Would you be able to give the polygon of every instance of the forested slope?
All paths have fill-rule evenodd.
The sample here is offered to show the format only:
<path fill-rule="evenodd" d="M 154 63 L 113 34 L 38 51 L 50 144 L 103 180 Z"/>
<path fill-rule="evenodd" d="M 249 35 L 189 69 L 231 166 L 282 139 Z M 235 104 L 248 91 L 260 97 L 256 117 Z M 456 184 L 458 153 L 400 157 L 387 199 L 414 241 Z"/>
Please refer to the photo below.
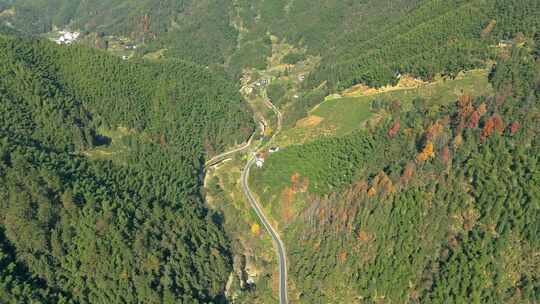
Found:
<path fill-rule="evenodd" d="M 465 95 L 451 105 L 441 105 L 428 99 L 415 101 L 412 110 L 402 111 L 398 101 L 374 109 L 383 118 L 376 124 L 363 131 L 340 138 L 325 139 L 300 146 L 293 146 L 269 157 L 262 171 L 257 171 L 254 180 L 261 194 L 269 191 L 268 186 L 279 194 L 279 204 L 271 209 L 282 219 L 290 257 L 291 277 L 300 292 L 299 298 L 302 303 L 342 303 L 362 299 L 370 304 L 381 301 L 424 303 L 534 303 L 540 301 L 540 272 L 538 259 L 540 224 L 540 139 L 538 135 L 540 124 L 540 64 L 537 46 L 530 44 L 501 53 L 489 78 L 497 94 L 476 98 Z M 299 200 L 305 200 L 304 208 L 295 210 Z"/>
<path fill-rule="evenodd" d="M 256 1 L 252 6 L 260 15 L 252 27 L 261 32 L 267 31 L 292 44 L 303 48 L 308 55 L 318 56 L 320 61 L 303 82 L 298 99 L 291 102 L 285 114 L 285 122 L 290 125 L 306 115 L 308 110 L 323 101 L 324 97 L 359 84 L 375 87 L 397 84 L 401 76 L 407 75 L 429 81 L 438 75 L 454 78 L 460 71 L 483 67 L 487 62 L 495 59 L 498 44 L 515 38 L 518 45 L 526 37 L 532 37 L 540 26 L 540 5 L 538 1 L 530 0 L 511 1 L 503 0 L 443 1 L 439 0 L 399 1 L 299 1 Z"/>
<path fill-rule="evenodd" d="M 284 128 L 294 124 L 327 96 L 359 84 L 375 88 L 396 84 L 402 76 L 443 81 L 471 68 L 492 68 L 489 81 L 497 93 L 476 98 L 465 95 L 451 104 L 420 98 L 403 108 L 400 101 L 372 103 L 373 119 L 354 134 L 292 146 L 269 156 L 262 170 L 254 171 L 252 184 L 265 204 L 272 195 L 279 203 L 264 206 L 279 222 L 289 253 L 291 297 L 303 303 L 408 302 L 536 303 L 540 301 L 539 220 L 539 110 L 540 2 L 536 0 L 370 0 L 366 1 L 312 0 L 168 0 L 162 1 L 0 0 L 0 33 L 30 37 L 65 28 L 103 36 L 130 37 L 121 49 L 138 47 L 128 61 L 78 45 L 59 47 L 47 41 L 0 36 L 0 285 L 0 303 L 223 303 L 223 290 L 233 264 L 230 243 L 222 227 L 222 216 L 205 208 L 201 193 L 204 160 L 249 137 L 255 126 L 230 75 L 238 80 L 248 66 L 252 82 L 262 78 L 284 80 L 253 91 L 271 99 L 284 112 Z M 143 56 L 156 53 L 166 60 L 142 60 Z M 271 54 L 275 60 L 275 69 L 266 70 Z M 289 53 L 277 55 L 274 46 Z"/>
<path fill-rule="evenodd" d="M 202 1 L 182 0 L 153 1 L 113 0 L 84 1 L 78 0 L 36 0 L 0 0 L 0 12 L 4 10 L 9 11 L 3 17 L 0 13 L 0 21 L 5 20 L 21 34 L 34 35 L 50 32 L 55 26 L 62 28 L 66 27 L 86 32 L 103 33 L 110 35 L 120 35 L 129 37 L 138 43 L 144 43 L 149 46 L 148 51 L 163 48 L 167 49 L 170 57 L 180 58 L 202 64 L 223 63 L 229 57 L 236 46 L 237 32 L 231 24 L 229 15 L 232 11 L 231 1 L 206 0 Z"/>
<path fill-rule="evenodd" d="M 311 89 L 326 81 L 329 90 L 344 89 L 358 83 L 380 86 L 395 82 L 399 73 L 410 73 L 421 78 L 430 78 L 439 73 L 454 74 L 461 69 L 477 66 L 490 55 L 489 46 L 495 45 L 502 39 L 512 38 L 518 32 L 529 34 L 539 27 L 540 7 L 537 0 L 481 0 L 467 1 L 417 0 L 351 1 L 293 0 L 181 1 L 133 1 L 125 0 L 103 1 L 56 1 L 0 0 L 0 21 L 7 21 L 21 33 L 34 34 L 48 32 L 55 26 L 126 36 L 147 44 L 146 50 L 166 49 L 168 57 L 177 57 L 204 64 L 224 64 L 236 77 L 243 67 L 263 68 L 271 46 L 267 35 L 274 35 L 281 40 L 303 48 L 311 55 L 321 56 L 322 62 L 308 79 L 307 88 Z"/>
<path fill-rule="evenodd" d="M 204 207 L 200 193 L 200 174 L 206 155 L 222 151 L 224 147 L 245 140 L 251 133 L 253 125 L 234 84 L 202 67 L 181 61 L 157 64 L 124 62 L 103 52 L 80 47 L 60 47 L 48 42 L 0 37 L 0 209 L 1 271 L 0 302 L 85 303 L 123 302 L 168 303 L 219 302 L 232 264 L 229 243 L 216 215 Z M 82 155 L 110 142 L 99 131 L 119 127 L 130 130 L 123 143 L 129 151 L 106 161 L 91 160 Z"/>

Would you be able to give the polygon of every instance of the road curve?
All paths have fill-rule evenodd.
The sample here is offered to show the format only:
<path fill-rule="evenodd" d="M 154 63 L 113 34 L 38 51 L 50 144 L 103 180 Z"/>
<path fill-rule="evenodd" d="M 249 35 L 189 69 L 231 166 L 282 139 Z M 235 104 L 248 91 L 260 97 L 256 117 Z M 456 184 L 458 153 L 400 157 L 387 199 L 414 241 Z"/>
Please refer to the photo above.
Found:
<path fill-rule="evenodd" d="M 282 114 L 276 106 L 268 99 L 266 99 L 265 102 L 266 105 L 273 110 L 277 117 L 277 127 L 275 132 L 270 141 L 271 141 L 281 132 L 282 126 Z"/>
<path fill-rule="evenodd" d="M 280 304 L 288 304 L 287 293 L 287 271 L 285 247 L 278 234 L 271 225 L 264 214 L 260 206 L 249 189 L 248 181 L 251 167 L 255 161 L 255 155 L 251 156 L 242 173 L 241 179 L 243 192 L 265 228 L 268 232 L 273 240 L 278 254 L 280 283 L 279 290 L 279 296 Z"/>
<path fill-rule="evenodd" d="M 242 189 L 252 208 L 256 213 L 263 225 L 270 235 L 275 245 L 278 255 L 280 283 L 279 290 L 279 298 L 280 304 L 288 304 L 287 289 L 287 268 L 285 247 L 279 235 L 270 223 L 264 214 L 260 206 L 250 190 L 248 181 L 251 168 L 255 162 L 255 154 L 248 156 L 249 159 L 245 166 L 241 176 Z M 205 169 L 211 167 L 220 163 L 226 159 L 231 155 L 249 148 L 256 133 L 254 133 L 244 145 L 216 156 L 209 160 L 205 164 Z M 267 106 L 273 110 L 277 117 L 277 127 L 272 137 L 268 143 L 271 143 L 275 137 L 282 130 L 282 115 L 279 110 L 270 100 L 266 99 L 265 102 Z M 256 150 L 262 148 L 259 145 Z"/>
<path fill-rule="evenodd" d="M 253 132 L 248 141 L 241 146 L 232 150 L 225 152 L 213 157 L 205 163 L 205 168 L 211 167 L 221 162 L 233 154 L 239 152 L 248 148 L 251 144 L 252 140 L 255 136 L 255 132 Z"/>

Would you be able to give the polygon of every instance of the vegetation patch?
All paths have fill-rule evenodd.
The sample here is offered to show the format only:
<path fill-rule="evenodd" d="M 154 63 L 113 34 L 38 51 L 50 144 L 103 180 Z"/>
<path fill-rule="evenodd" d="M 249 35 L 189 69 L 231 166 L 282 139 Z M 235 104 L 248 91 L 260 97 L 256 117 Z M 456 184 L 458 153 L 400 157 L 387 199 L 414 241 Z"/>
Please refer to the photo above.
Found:
<path fill-rule="evenodd" d="M 311 115 L 307 117 L 298 121 L 297 120 L 296 127 L 303 128 L 310 128 L 315 127 L 321 123 L 324 119 L 324 118 L 315 115 Z"/>
<path fill-rule="evenodd" d="M 422 98 L 427 99 L 434 105 L 446 104 L 456 100 L 461 94 L 467 94 L 472 96 L 487 95 L 493 91 L 488 81 L 488 71 L 484 69 L 479 69 L 461 73 L 454 79 L 438 78 L 430 84 L 409 78 L 400 86 L 388 90 L 380 89 L 378 94 L 376 89 L 367 89 L 362 92 L 359 91 L 360 86 L 346 91 L 346 93 L 330 95 L 323 102 L 312 109 L 309 116 L 298 121 L 295 127 L 283 131 L 282 135 L 275 140 L 281 145 L 287 145 L 312 141 L 322 136 L 342 136 L 364 127 L 366 121 L 372 117 L 372 108 L 374 101 L 378 104 L 390 104 L 395 101 L 399 101 L 402 108 L 409 109 L 415 99 Z M 318 123 L 308 128 L 302 126 L 311 121 L 316 116 Z M 358 97 L 342 97 L 348 95 L 361 95 Z"/>

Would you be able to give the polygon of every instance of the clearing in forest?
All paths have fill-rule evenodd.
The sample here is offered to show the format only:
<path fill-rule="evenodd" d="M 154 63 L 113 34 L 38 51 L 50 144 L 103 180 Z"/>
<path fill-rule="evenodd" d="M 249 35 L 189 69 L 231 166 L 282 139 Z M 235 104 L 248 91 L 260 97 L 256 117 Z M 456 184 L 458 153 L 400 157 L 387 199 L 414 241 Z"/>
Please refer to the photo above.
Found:
<path fill-rule="evenodd" d="M 371 101 L 378 100 L 385 102 L 392 102 L 398 99 L 404 109 L 409 108 L 415 98 L 424 98 L 432 103 L 443 104 L 449 103 L 457 100 L 460 95 L 467 94 L 473 96 L 488 95 L 492 90 L 487 78 L 488 70 L 480 69 L 462 73 L 454 79 L 439 79 L 431 83 L 427 83 L 412 78 L 404 77 L 398 86 L 379 89 L 362 89 L 360 85 L 347 90 L 341 94 L 334 94 L 323 102 L 312 109 L 308 117 L 299 120 L 293 128 L 284 131 L 276 140 L 278 145 L 285 146 L 292 144 L 299 144 L 311 141 L 323 136 L 341 136 L 350 133 L 363 127 L 365 122 L 372 116 L 371 107 Z M 317 117 L 317 123 L 313 123 L 315 117 Z"/>

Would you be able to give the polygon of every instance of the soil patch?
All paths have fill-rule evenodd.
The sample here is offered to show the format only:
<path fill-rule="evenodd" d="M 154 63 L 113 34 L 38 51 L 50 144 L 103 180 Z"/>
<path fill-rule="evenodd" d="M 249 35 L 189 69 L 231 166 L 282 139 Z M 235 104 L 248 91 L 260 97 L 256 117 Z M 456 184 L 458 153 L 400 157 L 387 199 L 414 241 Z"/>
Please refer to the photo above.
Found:
<path fill-rule="evenodd" d="M 324 118 L 315 115 L 311 115 L 307 117 L 297 121 L 296 123 L 296 127 L 305 128 L 314 127 L 320 124 L 324 119 Z"/>

